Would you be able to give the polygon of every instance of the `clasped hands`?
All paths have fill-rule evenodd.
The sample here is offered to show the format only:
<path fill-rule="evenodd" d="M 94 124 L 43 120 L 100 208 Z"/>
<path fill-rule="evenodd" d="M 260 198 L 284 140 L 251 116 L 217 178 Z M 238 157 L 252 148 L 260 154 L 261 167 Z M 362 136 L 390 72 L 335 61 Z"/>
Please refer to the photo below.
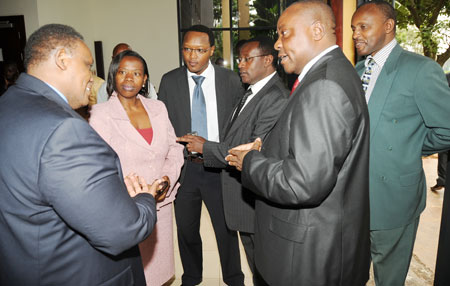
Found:
<path fill-rule="evenodd" d="M 230 153 L 225 158 L 229 165 L 234 166 L 240 171 L 242 171 L 242 169 L 243 161 L 245 157 L 250 151 L 255 150 L 259 152 L 261 150 L 262 142 L 260 138 L 257 138 L 255 141 L 250 143 L 239 145 L 233 148 L 228 151 Z"/>
<path fill-rule="evenodd" d="M 154 197 L 156 201 L 163 201 L 167 192 L 170 187 L 170 180 L 168 176 L 164 176 L 160 179 L 155 180 L 151 185 L 147 184 L 144 178 L 135 174 L 136 173 L 132 173 L 125 177 L 124 181 L 128 192 L 131 197 L 135 197 L 137 195 L 141 193 L 146 193 L 150 194 Z"/>

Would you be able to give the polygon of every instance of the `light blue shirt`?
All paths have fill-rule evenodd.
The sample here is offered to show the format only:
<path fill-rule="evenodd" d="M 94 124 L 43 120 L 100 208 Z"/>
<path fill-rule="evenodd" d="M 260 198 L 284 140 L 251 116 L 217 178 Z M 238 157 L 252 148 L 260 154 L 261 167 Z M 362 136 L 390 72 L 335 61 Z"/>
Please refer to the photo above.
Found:
<path fill-rule="evenodd" d="M 61 93 L 61 92 L 51 85 L 45 82 L 48 86 L 56 92 L 67 104 L 68 102 L 67 98 Z"/>

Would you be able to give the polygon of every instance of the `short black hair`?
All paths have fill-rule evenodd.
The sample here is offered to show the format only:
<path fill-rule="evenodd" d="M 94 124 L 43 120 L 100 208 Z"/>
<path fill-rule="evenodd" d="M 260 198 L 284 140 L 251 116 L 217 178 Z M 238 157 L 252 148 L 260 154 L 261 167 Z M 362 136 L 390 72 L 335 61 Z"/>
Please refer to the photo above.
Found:
<path fill-rule="evenodd" d="M 277 68 L 278 58 L 278 51 L 274 49 L 274 44 L 275 44 L 274 40 L 266 36 L 259 36 L 250 39 L 245 42 L 245 43 L 241 45 L 241 47 L 248 43 L 253 42 L 257 42 L 259 43 L 258 47 L 262 54 L 267 55 L 272 55 L 273 57 L 272 65 L 275 69 Z"/>
<path fill-rule="evenodd" d="M 63 47 L 72 50 L 76 47 L 77 43 L 84 40 L 83 36 L 70 26 L 59 24 L 48 24 L 41 27 L 30 36 L 25 47 L 24 56 L 24 64 L 26 71 L 30 65 L 37 64 L 48 59 L 52 51 L 59 47 Z"/>
<path fill-rule="evenodd" d="M 366 5 L 372 4 L 376 6 L 380 11 L 387 19 L 391 19 L 394 20 L 394 32 L 396 29 L 397 21 L 396 16 L 396 12 L 393 6 L 389 3 L 385 1 L 379 0 L 374 0 L 370 2 L 366 2 L 358 6 L 358 9 Z"/>
<path fill-rule="evenodd" d="M 205 33 L 207 34 L 209 38 L 210 46 L 211 47 L 215 45 L 215 39 L 213 33 L 210 28 L 207 27 L 203 25 L 193 25 L 184 32 L 183 39 L 183 43 L 185 38 L 185 37 L 188 32 L 198 32 Z"/>
<path fill-rule="evenodd" d="M 148 76 L 144 84 L 144 85 L 138 93 L 146 97 L 148 96 L 149 90 L 148 84 L 149 80 L 149 75 L 147 65 L 145 59 L 140 55 L 136 52 L 131 50 L 125 50 L 114 57 L 111 62 L 108 73 L 107 84 L 107 88 L 106 86 L 107 92 L 109 98 L 116 89 L 115 79 L 121 60 L 125 57 L 134 57 L 141 61 L 143 65 L 144 69 L 144 75 Z"/>

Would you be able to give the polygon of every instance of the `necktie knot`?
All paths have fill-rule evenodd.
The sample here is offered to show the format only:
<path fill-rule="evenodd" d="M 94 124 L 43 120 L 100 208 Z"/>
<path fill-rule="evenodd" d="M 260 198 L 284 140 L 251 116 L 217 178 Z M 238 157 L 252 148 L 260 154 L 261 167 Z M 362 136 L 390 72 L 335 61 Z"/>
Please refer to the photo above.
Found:
<path fill-rule="evenodd" d="M 245 101 L 252 93 L 252 91 L 250 87 L 245 93 L 243 97 L 243 98 L 244 104 L 245 102 Z M 244 101 L 244 97 L 245 99 Z"/>
<path fill-rule="evenodd" d="M 201 86 L 203 81 L 204 81 L 205 77 L 203 76 L 192 76 L 192 78 L 196 84 L 196 85 Z"/>

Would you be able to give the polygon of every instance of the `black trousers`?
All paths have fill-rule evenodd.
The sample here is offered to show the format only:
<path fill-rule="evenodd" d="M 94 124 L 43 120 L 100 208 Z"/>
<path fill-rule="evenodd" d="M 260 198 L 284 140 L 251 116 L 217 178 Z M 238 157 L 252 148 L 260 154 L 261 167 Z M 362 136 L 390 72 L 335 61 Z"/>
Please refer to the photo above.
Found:
<path fill-rule="evenodd" d="M 218 247 L 223 277 L 223 281 L 228 285 L 233 286 L 239 286 L 244 285 L 244 276 L 241 269 L 239 249 L 237 233 L 228 229 L 226 225 L 223 208 L 220 173 L 220 170 L 212 169 L 205 169 L 202 164 L 187 161 L 185 167 L 186 169 L 184 179 L 178 191 L 177 197 L 175 201 L 175 215 L 177 226 L 179 250 L 184 272 L 182 278 L 182 285 L 198 285 L 202 280 L 203 261 L 202 256 L 202 241 L 200 235 L 200 219 L 201 215 L 202 201 L 204 202 L 210 215 L 216 238 Z"/>
<path fill-rule="evenodd" d="M 450 188 L 450 181 L 447 181 L 445 188 L 443 205 L 441 222 L 439 239 L 438 248 L 437 259 L 436 263 L 434 285 L 437 286 L 445 286 L 450 285 L 450 272 L 448 268 L 450 264 L 450 191 L 446 191 Z M 450 176 L 450 164 L 447 164 L 447 177 Z"/>
<path fill-rule="evenodd" d="M 268 286 L 268 285 L 264 280 L 261 275 L 258 271 L 255 264 L 254 251 L 254 233 L 239 232 L 240 237 L 245 251 L 248 263 L 253 275 L 253 285 L 256 286 Z"/>
<path fill-rule="evenodd" d="M 436 184 L 440 186 L 445 186 L 446 181 L 447 165 L 449 158 L 448 153 L 449 155 L 449 151 L 445 151 L 445 152 L 438 153 L 438 175 L 437 182 Z"/>

